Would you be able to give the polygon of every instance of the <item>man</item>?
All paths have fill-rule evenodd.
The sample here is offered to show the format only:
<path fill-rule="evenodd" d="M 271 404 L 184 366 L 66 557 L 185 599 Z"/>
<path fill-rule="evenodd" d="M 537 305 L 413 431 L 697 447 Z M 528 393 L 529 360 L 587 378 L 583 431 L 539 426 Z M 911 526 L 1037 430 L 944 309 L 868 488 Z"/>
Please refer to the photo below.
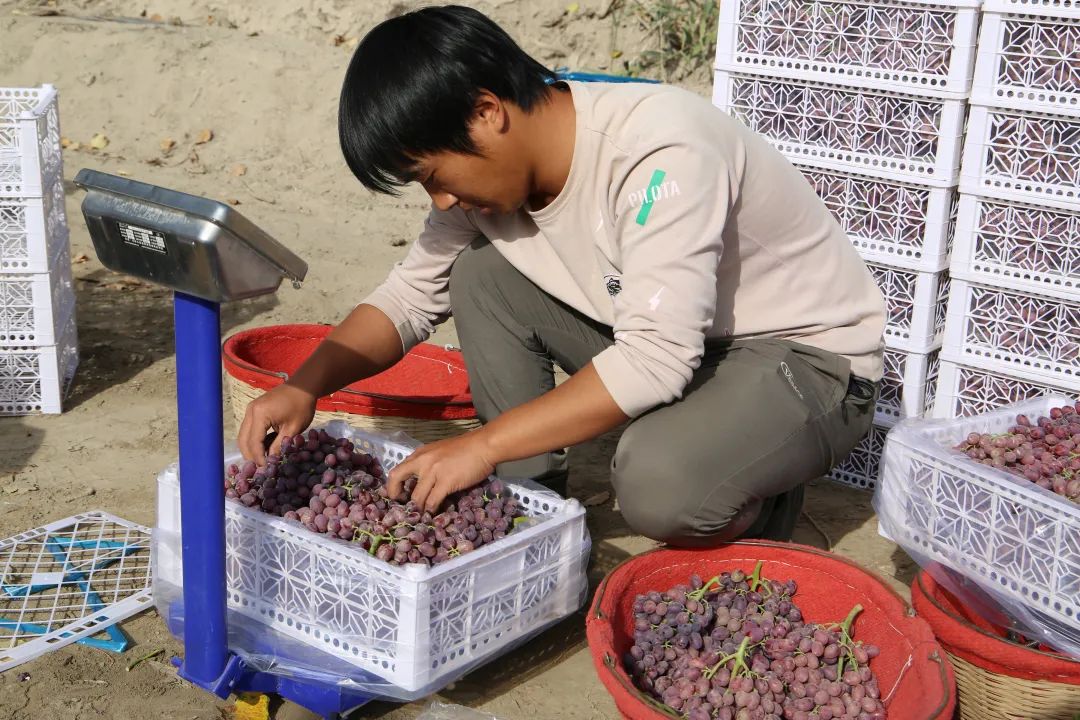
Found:
<path fill-rule="evenodd" d="M 431 195 L 433 205 L 422 234 L 382 285 L 350 313 L 290 380 L 250 405 L 239 435 L 242 451 L 261 462 L 267 429 L 296 434 L 310 424 L 317 398 L 392 365 L 450 315 L 454 316 L 482 429 L 423 447 L 389 475 L 392 492 L 410 476 L 419 478 L 412 499 L 430 508 L 495 472 L 565 487 L 565 449 L 627 423 L 612 463 L 612 480 L 624 518 L 638 533 L 674 544 L 703 546 L 743 536 L 789 539 L 802 505 L 803 485 L 845 457 L 870 426 L 882 365 L 884 302 L 873 278 L 832 216 L 799 172 L 762 139 L 693 93 L 660 85 L 559 83 L 488 18 L 465 7 L 427 8 L 386 21 L 366 35 L 348 67 L 340 102 L 339 129 L 342 150 L 353 173 L 369 189 L 386 193 L 415 180 Z M 556 388 L 554 362 L 572 376 Z"/>

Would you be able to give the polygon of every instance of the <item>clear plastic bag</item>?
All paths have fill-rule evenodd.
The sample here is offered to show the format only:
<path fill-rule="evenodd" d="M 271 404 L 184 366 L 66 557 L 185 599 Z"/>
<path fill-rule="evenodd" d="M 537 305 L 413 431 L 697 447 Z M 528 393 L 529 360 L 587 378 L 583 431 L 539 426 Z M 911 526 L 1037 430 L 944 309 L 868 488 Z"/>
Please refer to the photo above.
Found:
<path fill-rule="evenodd" d="M 1026 414 L 1033 419 L 1074 400 L 1052 395 L 1010 405 L 986 414 L 950 420 L 909 419 L 896 425 L 886 438 L 880 482 L 873 499 L 882 534 L 897 543 L 941 584 L 991 622 L 1080 658 L 1080 506 L 1029 481 L 972 461 L 953 447 L 970 433 L 1002 433 L 1015 423 L 1016 414 Z"/>
<path fill-rule="evenodd" d="M 525 523 L 503 538 L 433 568 L 420 565 L 395 566 L 376 559 L 356 545 L 309 532 L 299 524 L 226 501 L 226 573 L 230 649 L 259 671 L 347 686 L 383 698 L 409 701 L 429 695 L 497 656 L 519 646 L 583 606 L 588 594 L 586 571 L 591 544 L 580 502 L 565 499 L 531 481 L 505 482 L 534 524 Z M 184 635 L 181 559 L 180 488 L 175 464 L 158 477 L 158 521 L 154 533 L 154 601 L 175 636 Z M 353 439 L 359 451 L 373 454 L 387 471 L 420 445 L 406 436 L 387 437 L 361 432 L 337 420 L 324 428 L 333 436 Z M 237 453 L 230 452 L 225 464 L 237 461 Z"/>

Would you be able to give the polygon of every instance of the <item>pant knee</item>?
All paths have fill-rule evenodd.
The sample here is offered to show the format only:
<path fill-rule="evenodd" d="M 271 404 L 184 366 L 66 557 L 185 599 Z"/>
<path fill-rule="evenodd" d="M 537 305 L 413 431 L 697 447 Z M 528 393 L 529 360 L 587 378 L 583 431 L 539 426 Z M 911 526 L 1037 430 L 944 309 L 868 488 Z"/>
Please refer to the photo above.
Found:
<path fill-rule="evenodd" d="M 499 270 L 509 264 L 488 241 L 476 241 L 460 253 L 451 267 L 449 282 L 449 292 L 452 311 L 456 319 L 471 315 L 479 306 L 479 299 L 484 291 L 489 291 L 500 274 Z"/>
<path fill-rule="evenodd" d="M 633 424 L 621 439 L 612 464 L 612 482 L 617 494 L 620 511 L 627 523 L 636 533 L 675 546 L 693 546 L 712 545 L 734 539 L 752 525 L 760 512 L 761 500 L 744 496 L 734 490 L 727 492 L 710 485 L 692 465 L 662 452 L 660 448 L 634 447 Z"/>

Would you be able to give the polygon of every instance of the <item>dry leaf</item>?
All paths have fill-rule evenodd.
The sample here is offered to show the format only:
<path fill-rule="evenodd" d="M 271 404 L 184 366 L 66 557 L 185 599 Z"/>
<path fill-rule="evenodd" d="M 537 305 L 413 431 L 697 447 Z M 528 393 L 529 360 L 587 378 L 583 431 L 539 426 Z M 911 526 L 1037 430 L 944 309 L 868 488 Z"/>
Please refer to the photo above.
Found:
<path fill-rule="evenodd" d="M 393 240 L 390 242 L 391 246 L 396 247 L 401 247 L 406 245 L 406 240 L 399 238 Z"/>
<path fill-rule="evenodd" d="M 148 18 L 152 22 L 159 22 L 157 23 L 163 22 L 163 17 L 159 14 L 155 13 Z"/>
<path fill-rule="evenodd" d="M 72 141 L 67 148 L 73 151 L 77 151 L 82 148 L 82 144 L 77 141 Z"/>
<path fill-rule="evenodd" d="M 601 491 L 583 500 L 582 504 L 587 507 L 592 507 L 605 504 L 610 499 L 610 492 L 606 491 Z"/>
<path fill-rule="evenodd" d="M 156 158 L 151 158 L 146 160 L 145 162 L 150 165 L 155 166 L 164 166 L 164 161 L 160 158 L 154 157 Z"/>
<path fill-rule="evenodd" d="M 66 149 L 73 143 L 69 138 L 62 136 L 60 140 L 61 147 Z"/>
<path fill-rule="evenodd" d="M 332 44 L 336 47 L 340 46 L 345 43 L 346 39 L 345 35 L 339 34 L 333 35 L 331 40 Z"/>
<path fill-rule="evenodd" d="M 247 171 L 246 165 L 242 164 L 237 164 L 232 167 L 230 171 L 233 176 L 239 177 L 245 175 Z"/>
<path fill-rule="evenodd" d="M 234 198 L 229 198 L 228 200 L 227 198 L 227 203 L 234 206 L 237 206 L 241 204 L 241 200 Z"/>
<path fill-rule="evenodd" d="M 116 171 L 119 176 L 126 177 L 130 177 L 130 172 L 129 172 L 125 170 L 118 170 Z"/>
<path fill-rule="evenodd" d="M 74 258 L 73 261 L 74 264 L 81 264 L 86 262 L 89 260 L 89 256 L 84 253 L 81 253 Z"/>
<path fill-rule="evenodd" d="M 92 138 L 89 144 L 92 149 L 101 151 L 109 145 L 109 139 L 102 133 L 97 133 Z"/>
<path fill-rule="evenodd" d="M 168 154 L 175 148 L 176 144 L 175 140 L 171 138 L 165 138 L 160 141 L 159 146 L 163 154 Z"/>
<path fill-rule="evenodd" d="M 213 139 L 214 135 L 213 130 L 207 128 L 200 131 L 197 136 L 195 140 L 195 144 L 204 144 L 209 142 Z"/>
<path fill-rule="evenodd" d="M 350 37 L 345 40 L 345 47 L 350 49 L 354 49 L 358 46 L 360 39 L 359 37 Z"/>
<path fill-rule="evenodd" d="M 580 9 L 579 3 L 575 2 L 567 5 L 566 7 L 566 11 L 571 14 L 578 12 Z"/>

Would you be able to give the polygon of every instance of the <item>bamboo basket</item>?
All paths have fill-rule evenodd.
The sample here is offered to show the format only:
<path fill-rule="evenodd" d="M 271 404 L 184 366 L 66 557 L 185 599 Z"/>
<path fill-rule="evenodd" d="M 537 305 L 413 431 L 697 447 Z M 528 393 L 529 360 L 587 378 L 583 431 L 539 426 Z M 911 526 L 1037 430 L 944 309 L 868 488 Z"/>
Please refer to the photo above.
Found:
<path fill-rule="evenodd" d="M 392 369 L 320 399 L 317 404 L 314 423 L 342 420 L 359 429 L 385 434 L 400 431 L 423 443 L 454 437 L 480 426 L 468 387 L 467 374 L 459 353 L 430 344 L 420 344 Z M 235 334 L 225 341 L 223 356 L 228 392 L 234 418 L 240 424 L 251 401 L 284 382 L 314 350 L 332 328 L 320 325 L 283 325 L 252 329 Z"/>
<path fill-rule="evenodd" d="M 920 616 L 930 624 L 953 665 L 957 683 L 959 720 L 1074 720 L 1080 713 L 1080 661 L 1058 654 L 1023 646 L 1006 640 L 988 629 L 957 612 L 947 591 L 923 570 L 912 584 L 912 600 Z"/>

